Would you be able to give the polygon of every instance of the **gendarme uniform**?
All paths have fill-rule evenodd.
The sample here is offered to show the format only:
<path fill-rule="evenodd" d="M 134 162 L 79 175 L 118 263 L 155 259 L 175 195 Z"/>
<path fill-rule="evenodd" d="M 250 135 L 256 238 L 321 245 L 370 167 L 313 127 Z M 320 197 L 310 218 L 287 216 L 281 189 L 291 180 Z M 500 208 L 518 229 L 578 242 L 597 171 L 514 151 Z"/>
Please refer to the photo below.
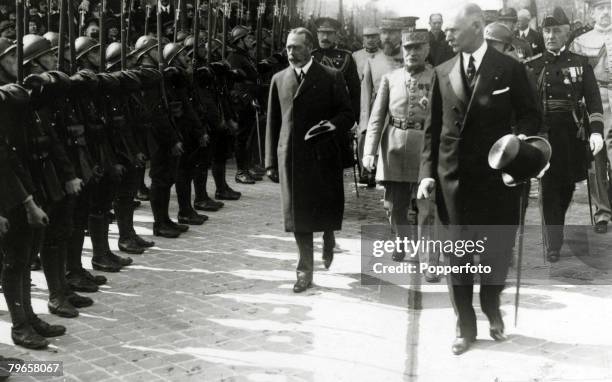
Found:
<path fill-rule="evenodd" d="M 365 48 L 358 50 L 352 53 L 353 58 L 356 64 L 357 70 L 359 75 L 359 79 L 362 80 L 363 78 L 363 70 L 365 65 L 368 60 L 373 58 L 377 56 L 383 55 L 382 49 L 381 51 L 377 45 L 374 50 L 369 50 Z M 363 32 L 363 36 L 372 36 L 381 34 L 380 33 L 377 27 L 364 27 Z"/>
<path fill-rule="evenodd" d="M 573 53 L 563 47 L 558 53 L 547 51 L 526 61 L 527 66 L 537 79 L 538 96 L 542 104 L 544 119 L 544 127 L 547 132 L 552 149 L 550 168 L 542 179 L 542 199 L 545 223 L 547 227 L 547 240 L 549 254 L 557 251 L 556 258 L 563 242 L 563 227 L 565 220 L 565 214 L 571 201 L 576 182 L 586 179 L 586 168 L 589 160 L 587 156 L 589 135 L 575 122 L 586 120 L 590 126 L 590 133 L 603 133 L 603 112 L 599 90 L 593 70 L 586 57 Z M 544 18 L 543 27 L 569 24 L 569 20 L 560 9 L 556 9 L 553 15 Z M 586 105 L 586 114 L 583 119 L 580 105 L 583 101 Z"/>
<path fill-rule="evenodd" d="M 360 97 L 360 80 L 355 61 L 350 51 L 335 47 L 326 49 L 319 48 L 312 51 L 312 55 L 315 61 L 323 65 L 334 68 L 342 72 L 348 88 L 355 119 L 357 121 L 359 117 Z M 337 32 L 340 27 L 339 21 L 329 18 L 321 18 L 315 21 L 318 32 Z"/>

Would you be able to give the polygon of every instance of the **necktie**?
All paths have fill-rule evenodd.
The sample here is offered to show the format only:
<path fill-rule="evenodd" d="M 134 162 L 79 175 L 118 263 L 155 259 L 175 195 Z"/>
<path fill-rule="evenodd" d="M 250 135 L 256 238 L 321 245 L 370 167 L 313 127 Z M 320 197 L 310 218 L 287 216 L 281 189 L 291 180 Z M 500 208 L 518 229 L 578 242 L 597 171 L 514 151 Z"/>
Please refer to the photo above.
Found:
<path fill-rule="evenodd" d="M 298 82 L 300 85 L 303 81 L 305 75 L 304 74 L 303 70 L 300 70 L 299 74 L 298 75 Z"/>
<path fill-rule="evenodd" d="M 475 60 L 473 56 L 471 54 L 469 60 L 469 61 L 466 73 L 466 78 L 471 88 L 473 83 L 473 82 L 476 72 L 475 63 L 474 65 Z"/>

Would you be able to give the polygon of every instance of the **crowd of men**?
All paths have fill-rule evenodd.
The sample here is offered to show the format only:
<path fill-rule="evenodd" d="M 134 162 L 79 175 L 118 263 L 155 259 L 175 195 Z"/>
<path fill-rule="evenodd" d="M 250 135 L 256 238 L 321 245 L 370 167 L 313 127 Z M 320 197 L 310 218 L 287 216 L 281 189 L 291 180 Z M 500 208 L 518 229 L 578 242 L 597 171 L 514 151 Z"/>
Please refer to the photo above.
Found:
<path fill-rule="evenodd" d="M 553 152 L 549 169 L 541 180 L 548 261 L 559 261 L 565 215 L 577 181 L 590 177 L 597 232 L 604 233 L 611 214 L 608 192 L 608 164 L 612 157 L 610 124 L 608 46 L 612 38 L 609 1 L 589 1 L 595 28 L 582 36 L 570 30 L 570 22 L 560 8 L 544 19 L 539 31 L 531 28 L 532 17 L 526 9 L 484 12 L 486 22 L 481 31 L 487 42 L 464 58 L 457 19 L 446 29 L 440 13 L 429 16 L 430 30 L 416 29 L 416 17 L 391 18 L 363 29 L 363 49 L 352 52 L 339 47 L 343 24 L 331 18 L 317 19 L 312 32 L 303 27 L 288 33 L 287 50 L 256 62 L 257 43 L 270 47 L 269 39 L 257 39 L 254 29 L 238 24 L 223 38 L 206 41 L 203 27 L 198 36 L 165 28 L 162 40 L 133 24 L 135 38 L 123 60 L 117 25 L 110 24 L 105 55 L 100 55 L 99 26 L 95 18 L 82 24 L 84 35 L 76 38 L 73 58 L 48 17 L 46 0 L 28 9 L 30 22 L 23 39 L 23 62 L 18 62 L 13 10 L 0 5 L 0 113 L 3 121 L 0 131 L 0 232 L 2 236 L 2 288 L 12 320 L 11 335 L 15 344 L 35 350 L 48 346 L 46 338 L 65 334 L 66 327 L 46 323 L 32 311 L 30 273 L 40 261 L 49 289 L 48 312 L 67 318 L 77 317 L 80 309 L 93 305 L 93 300 L 75 292 L 94 293 L 108 279 L 84 269 L 81 259 L 86 234 L 91 238 L 93 270 L 114 273 L 134 261 L 109 249 L 109 224 L 115 220 L 119 230 L 119 251 L 139 255 L 155 244 L 134 231 L 134 211 L 142 201 L 149 201 L 154 218 L 153 232 L 156 237 L 175 238 L 209 219 L 196 210 L 215 212 L 242 195 L 226 183 L 226 161 L 233 155 L 237 162 L 236 183 L 253 184 L 263 179 L 263 169 L 272 181 L 281 183 L 286 231 L 295 232 L 300 256 L 296 294 L 311 287 L 313 273 L 312 232 L 324 232 L 323 259 L 327 269 L 333 263 L 334 231 L 341 227 L 343 209 L 342 170 L 360 164 L 359 181 L 370 186 L 380 183 L 385 187 L 384 206 L 398 236 L 415 236 L 417 227 L 439 222 L 458 224 L 467 207 L 445 205 L 440 211 L 440 201 L 457 191 L 438 186 L 437 203 L 426 199 L 443 180 L 433 166 L 442 159 L 430 147 L 432 107 L 444 108 L 444 119 L 451 118 L 457 130 L 470 121 L 458 106 L 449 111 L 439 81 L 445 74 L 458 96 L 457 105 L 468 104 L 471 92 L 479 92 L 477 75 L 494 67 L 485 53 L 488 46 L 514 61 L 500 61 L 500 67 L 519 68 L 512 90 L 494 88 L 493 99 L 512 106 L 515 134 L 537 134 L 549 140 Z M 335 132 L 334 144 L 312 153 L 309 144 L 298 145 L 283 129 L 296 114 L 305 117 L 291 128 L 305 131 L 321 120 L 319 127 Z M 466 350 L 475 337 L 471 311 L 459 311 L 464 340 L 452 348 L 458 354 Z M 498 287 L 489 301 L 493 338 L 503 340 Z M 179 205 L 177 224 L 168 214 L 173 185 Z M 311 167 L 313 155 L 318 160 L 339 161 L 339 167 Z M 460 176 L 473 176 L 480 170 L 482 154 Z M 213 199 L 206 191 L 209 168 L 216 188 Z M 175 22 L 171 4 L 161 1 L 170 22 Z M 449 65 L 455 61 L 464 69 L 456 79 Z M 470 10 L 461 20 L 477 20 L 478 10 Z M 80 4 L 85 13 L 96 14 L 87 1 Z M 472 294 L 457 289 L 455 299 L 460 300 Z M 407 253 L 394 253 L 393 260 L 403 261 Z M 427 274 L 427 281 L 436 282 L 438 276 Z M 144 184 L 147 165 L 150 189 Z M 436 253 L 424 261 L 437 263 Z M 23 71 L 23 81 L 17 83 L 19 69 Z M 283 89 L 291 85 L 291 99 Z M 307 93 L 318 85 L 321 93 Z M 76 70 L 66 70 L 70 59 Z M 329 152 L 339 147 L 337 159 Z M 320 94 L 332 95 L 326 103 Z M 267 134 L 265 151 L 260 143 Z"/>

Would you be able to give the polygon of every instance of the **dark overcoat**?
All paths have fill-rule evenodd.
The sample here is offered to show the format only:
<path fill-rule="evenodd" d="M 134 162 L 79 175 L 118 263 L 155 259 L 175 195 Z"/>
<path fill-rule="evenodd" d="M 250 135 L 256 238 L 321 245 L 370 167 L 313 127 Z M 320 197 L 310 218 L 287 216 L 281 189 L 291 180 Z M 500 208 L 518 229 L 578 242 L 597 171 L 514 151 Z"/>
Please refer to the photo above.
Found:
<path fill-rule="evenodd" d="M 535 92 L 529 84 L 525 68 L 517 61 L 488 47 L 478 70 L 473 92 L 467 86 L 459 55 L 437 67 L 435 76 L 429 117 L 426 121 L 423 152 L 421 160 L 420 179 L 433 178 L 436 182 L 436 200 L 441 221 L 446 224 L 460 225 L 501 224 L 513 225 L 518 223 L 519 190 L 503 185 L 500 171 L 490 168 L 488 164 L 488 151 L 499 138 L 513 132 L 512 123 L 516 123 L 516 132 L 531 135 L 537 133 L 542 119 L 538 111 Z"/>
<path fill-rule="evenodd" d="M 339 137 L 344 136 L 355 122 L 345 81 L 340 71 L 325 67 L 313 61 L 302 83 L 298 85 L 297 76 L 291 66 L 273 76 L 271 81 L 268 106 L 266 140 L 266 168 L 278 168 L 281 187 L 281 200 L 285 230 L 289 232 L 317 232 L 341 229 L 344 207 L 343 172 Z M 307 131 L 322 120 L 329 120 L 336 128 L 336 136 L 329 139 L 323 139 L 315 143 L 303 140 Z"/>

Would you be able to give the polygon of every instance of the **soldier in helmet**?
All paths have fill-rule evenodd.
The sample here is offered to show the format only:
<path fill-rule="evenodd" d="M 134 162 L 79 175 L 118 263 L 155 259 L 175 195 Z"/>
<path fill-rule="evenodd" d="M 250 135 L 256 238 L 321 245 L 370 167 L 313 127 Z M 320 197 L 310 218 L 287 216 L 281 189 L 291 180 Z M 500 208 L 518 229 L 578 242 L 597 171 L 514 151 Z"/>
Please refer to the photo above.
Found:
<path fill-rule="evenodd" d="M 190 99 L 193 91 L 188 74 L 192 70 L 185 45 L 177 43 L 171 43 L 164 46 L 163 54 L 168 66 L 164 73 L 167 78 L 166 87 L 172 111 L 175 115 L 175 121 L 183 137 L 187 137 L 184 143 L 184 152 L 179 160 L 176 184 L 176 190 L 179 207 L 178 218 L 179 223 L 191 225 L 201 225 L 209 218 L 205 215 L 198 214 L 192 206 L 191 195 L 191 184 L 195 176 L 196 170 L 202 164 L 206 154 L 206 148 L 209 142 L 209 137 L 206 127 L 199 118 Z"/>
<path fill-rule="evenodd" d="M 258 90 L 258 75 L 256 65 L 249 52 L 255 47 L 256 43 L 255 36 L 248 27 L 239 25 L 232 29 L 231 34 L 231 43 L 234 49 L 228 56 L 227 60 L 233 69 L 239 70 L 245 79 L 235 82 L 231 93 L 233 104 L 237 114 L 239 127 L 236 137 L 235 151 L 237 166 L 237 172 L 235 177 L 236 183 L 250 184 L 254 184 L 256 180 L 261 180 L 262 177 L 250 169 L 248 143 L 255 126 L 255 115 L 254 102 L 257 102 Z"/>
<path fill-rule="evenodd" d="M 349 51 L 337 48 L 338 33 L 341 26 L 337 20 L 328 17 L 324 17 L 316 20 L 317 33 L 319 48 L 312 51 L 312 55 L 316 61 L 326 66 L 334 68 L 341 71 L 344 77 L 348 87 L 351 103 L 355 117 L 355 122 L 359 121 L 360 109 L 360 80 L 355 61 Z"/>
<path fill-rule="evenodd" d="M 183 138 L 178 129 L 169 110 L 165 106 L 166 102 L 161 87 L 162 74 L 157 70 L 159 61 L 157 49 L 158 43 L 157 39 L 147 36 L 141 36 L 137 41 L 134 50 L 130 54 L 129 66 L 139 67 L 144 87 L 144 95 L 142 99 L 143 120 L 150 124 L 149 131 L 149 153 L 151 164 L 149 175 L 151 179 L 150 200 L 155 222 L 153 229 L 154 235 L 169 238 L 176 238 L 190 228 L 186 225 L 178 224 L 171 220 L 168 213 L 171 189 L 175 182 L 180 157 L 184 153 Z"/>
<path fill-rule="evenodd" d="M 76 55 L 77 65 L 80 69 L 87 69 L 95 71 L 98 71 L 100 64 L 99 48 L 100 46 L 98 42 L 92 38 L 84 36 L 79 36 L 75 41 L 75 51 Z"/>
<path fill-rule="evenodd" d="M 553 13 L 546 16 L 542 24 L 546 52 L 540 56 L 535 56 L 526 62 L 527 67 L 532 70 L 537 80 L 538 94 L 543 107 L 544 124 L 552 149 L 550 168 L 542 179 L 542 195 L 543 219 L 546 226 L 546 235 L 547 259 L 551 262 L 559 261 L 564 234 L 565 215 L 570 204 L 576 183 L 585 179 L 590 154 L 597 155 L 603 148 L 604 117 L 601 97 L 594 72 L 586 57 L 573 53 L 565 48 L 570 36 L 570 22 L 561 7 L 555 7 Z M 590 126 L 590 132 L 585 127 L 585 122 Z M 587 156 L 587 147 L 591 150 Z"/>
<path fill-rule="evenodd" d="M 512 32 L 508 28 L 507 26 L 499 22 L 494 22 L 486 26 L 484 33 L 485 38 L 488 44 L 495 49 L 500 52 L 508 55 L 514 58 L 518 61 L 521 61 L 521 59 L 513 48 L 512 44 L 513 40 Z"/>
<path fill-rule="evenodd" d="M 604 130 L 605 150 L 595 156 L 593 164 L 590 169 L 591 191 L 591 196 L 596 208 L 594 219 L 596 224 L 594 230 L 598 233 L 607 233 L 609 221 L 612 217 L 611 202 L 608 195 L 609 184 L 607 164 L 612 162 L 612 69 L 609 65 L 612 60 L 612 26 L 610 1 L 601 0 L 590 0 L 589 5 L 589 10 L 591 17 L 595 22 L 594 29 L 577 36 L 570 46 L 570 50 L 578 54 L 588 57 L 597 81 L 604 111 Z"/>
<path fill-rule="evenodd" d="M 526 59 L 533 56 L 533 51 L 529 42 L 519 37 L 513 35 L 512 45 L 518 57 L 522 60 Z M 513 8 L 504 8 L 499 11 L 498 21 L 508 27 L 513 33 L 518 19 L 516 10 Z"/>

